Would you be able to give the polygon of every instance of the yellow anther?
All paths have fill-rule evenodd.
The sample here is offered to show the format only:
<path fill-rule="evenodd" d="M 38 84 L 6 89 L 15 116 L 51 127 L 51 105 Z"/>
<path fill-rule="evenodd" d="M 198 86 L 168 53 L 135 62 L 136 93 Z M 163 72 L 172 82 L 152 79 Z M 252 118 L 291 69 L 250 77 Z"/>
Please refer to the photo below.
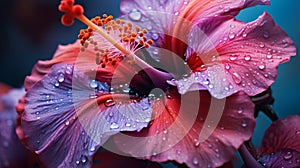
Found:
<path fill-rule="evenodd" d="M 140 27 L 136 25 L 137 26 L 134 26 L 135 31 L 138 32 L 140 31 Z"/>

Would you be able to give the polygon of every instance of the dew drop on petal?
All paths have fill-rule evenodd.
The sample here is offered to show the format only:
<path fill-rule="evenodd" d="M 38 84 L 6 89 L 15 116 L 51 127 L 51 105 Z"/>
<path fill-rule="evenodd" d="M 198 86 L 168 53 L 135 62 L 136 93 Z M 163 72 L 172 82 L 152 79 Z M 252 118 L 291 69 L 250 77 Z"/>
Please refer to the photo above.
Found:
<path fill-rule="evenodd" d="M 242 36 L 242 37 L 246 38 L 244 37 L 247 37 L 247 33 L 243 33 Z"/>
<path fill-rule="evenodd" d="M 234 72 L 233 75 L 233 80 L 234 80 L 236 84 L 240 84 L 242 81 L 241 76 L 236 72 Z"/>
<path fill-rule="evenodd" d="M 289 151 L 283 156 L 284 160 L 288 160 L 292 159 L 293 156 L 292 152 Z"/>
<path fill-rule="evenodd" d="M 232 54 L 233 55 L 230 55 L 229 59 L 231 60 L 229 61 L 233 61 L 237 60 L 238 56 L 234 54 Z"/>
<path fill-rule="evenodd" d="M 112 123 L 110 126 L 111 129 L 115 129 L 119 128 L 119 125 L 116 123 Z"/>
<path fill-rule="evenodd" d="M 260 48 L 264 48 L 265 46 L 265 44 L 261 43 L 259 45 Z"/>
<path fill-rule="evenodd" d="M 107 107 L 110 107 L 115 105 L 115 101 L 111 100 L 113 99 L 110 99 L 106 100 L 107 101 L 103 104 Z"/>
<path fill-rule="evenodd" d="M 231 68 L 229 64 L 226 64 L 225 66 L 226 70 L 229 70 Z"/>
<path fill-rule="evenodd" d="M 63 74 L 59 74 L 58 78 L 58 82 L 60 82 L 60 83 L 64 81 L 65 79 Z"/>
<path fill-rule="evenodd" d="M 66 121 L 65 124 L 67 126 L 71 123 L 68 121 Z"/>
<path fill-rule="evenodd" d="M 129 18 L 134 21 L 138 21 L 141 20 L 142 16 L 141 12 L 140 11 L 136 9 L 132 9 L 130 13 L 129 14 Z"/>
<path fill-rule="evenodd" d="M 262 70 L 266 69 L 265 68 L 265 66 L 266 65 L 263 64 L 259 65 L 259 69 Z"/>
<path fill-rule="evenodd" d="M 97 81 L 93 80 L 92 80 L 89 85 L 90 87 L 94 89 L 98 87 L 98 85 Z"/>
<path fill-rule="evenodd" d="M 94 152 L 95 151 L 95 147 L 91 147 L 90 150 L 90 152 Z"/>
<path fill-rule="evenodd" d="M 250 61 L 251 60 L 251 56 L 249 55 L 245 55 L 244 59 L 247 61 Z"/>
<path fill-rule="evenodd" d="M 54 84 L 55 87 L 58 87 L 60 84 L 56 81 Z"/>
<path fill-rule="evenodd" d="M 234 39 L 235 37 L 235 35 L 232 31 L 229 35 L 229 39 Z"/>
<path fill-rule="evenodd" d="M 200 144 L 200 143 L 199 139 L 194 139 L 194 144 L 197 148 Z"/>
<path fill-rule="evenodd" d="M 237 112 L 239 113 L 237 114 L 242 114 L 243 112 L 243 108 L 241 107 L 239 107 Z"/>
<path fill-rule="evenodd" d="M 194 157 L 192 161 L 194 165 L 198 165 L 199 163 L 198 159 L 195 157 Z"/>
<path fill-rule="evenodd" d="M 87 157 L 86 156 L 82 156 L 81 161 L 82 163 L 86 163 L 87 161 Z"/>
<path fill-rule="evenodd" d="M 79 165 L 80 161 L 78 161 L 74 162 L 78 165 Z"/>
<path fill-rule="evenodd" d="M 155 41 L 159 39 L 159 35 L 156 33 L 152 33 L 151 38 L 152 36 L 153 41 L 154 39 Z"/>
<path fill-rule="evenodd" d="M 247 126 L 246 120 L 245 122 L 243 119 L 241 126 L 244 128 L 248 127 Z"/>
<path fill-rule="evenodd" d="M 126 123 L 125 125 L 126 127 L 130 127 L 132 125 L 130 123 Z"/>

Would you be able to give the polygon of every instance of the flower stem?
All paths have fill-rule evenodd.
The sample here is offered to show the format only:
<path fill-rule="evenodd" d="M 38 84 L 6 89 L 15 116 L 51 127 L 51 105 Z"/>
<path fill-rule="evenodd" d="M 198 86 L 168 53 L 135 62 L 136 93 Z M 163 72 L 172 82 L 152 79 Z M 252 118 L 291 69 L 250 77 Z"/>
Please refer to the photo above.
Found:
<path fill-rule="evenodd" d="M 260 163 L 255 160 L 257 159 L 255 159 L 247 148 L 245 144 L 241 144 L 243 145 L 239 148 L 239 152 L 241 156 L 244 161 L 245 165 L 246 168 L 264 168 Z"/>

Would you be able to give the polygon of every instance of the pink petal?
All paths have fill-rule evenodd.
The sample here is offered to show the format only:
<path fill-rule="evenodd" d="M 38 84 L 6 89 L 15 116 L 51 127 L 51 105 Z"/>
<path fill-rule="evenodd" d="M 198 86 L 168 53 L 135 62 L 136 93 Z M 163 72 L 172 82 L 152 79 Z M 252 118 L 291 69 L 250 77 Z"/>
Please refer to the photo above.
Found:
<path fill-rule="evenodd" d="M 266 131 L 261 145 L 260 150 L 263 154 L 268 154 L 277 152 L 278 149 L 283 148 L 287 148 L 295 150 L 299 152 L 300 152 L 300 116 L 298 115 L 294 115 L 290 116 L 286 117 L 288 118 L 281 119 L 272 123 L 272 124 Z"/>
<path fill-rule="evenodd" d="M 187 36 L 193 24 L 200 24 L 211 25 L 210 21 L 214 18 L 218 18 L 223 21 L 233 18 L 236 15 L 244 8 L 261 4 L 269 4 L 269 0 L 260 0 L 248 1 L 240 0 L 218 1 L 196 0 L 180 0 L 175 2 L 168 0 L 161 0 L 157 1 L 151 0 L 123 0 L 121 3 L 121 12 L 122 18 L 132 21 L 135 25 L 137 24 L 144 28 L 148 29 L 156 45 L 149 50 L 153 58 L 160 61 L 161 63 L 175 67 L 173 72 L 180 67 L 177 61 L 180 59 L 174 59 L 174 57 L 178 57 L 184 59 L 184 55 L 187 44 L 188 43 Z M 159 49 L 162 48 L 169 51 L 167 55 L 163 50 Z"/>
<path fill-rule="evenodd" d="M 115 135 L 114 139 L 119 148 L 124 152 L 136 157 L 149 159 L 153 161 L 162 162 L 174 160 L 179 163 L 185 163 L 189 167 L 196 167 L 203 166 L 218 167 L 231 160 L 233 155 L 236 150 L 244 141 L 249 139 L 253 132 L 255 121 L 253 114 L 254 108 L 253 104 L 246 94 L 238 93 L 229 97 L 225 100 L 220 100 L 212 98 L 207 91 L 195 92 L 190 92 L 184 95 L 179 95 L 176 90 L 172 90 L 164 99 L 153 102 L 154 119 L 150 126 L 138 133 L 129 133 L 130 137 L 123 135 Z M 200 92 L 200 102 L 199 107 L 196 103 L 199 95 Z M 218 122 L 218 112 L 222 112 L 219 120 Z M 199 108 L 199 112 L 194 110 Z"/>
<path fill-rule="evenodd" d="M 12 88 L 11 87 L 3 83 L 0 83 L 0 111 L 4 110 L 2 100 L 1 99 L 2 95 L 6 94 L 8 92 L 10 92 L 8 91 Z"/>
<path fill-rule="evenodd" d="M 291 56 L 296 55 L 293 41 L 276 25 L 274 24 L 273 20 L 269 14 L 265 13 L 255 21 L 248 23 L 244 23 L 233 19 L 225 22 L 209 34 L 207 38 L 199 38 L 205 35 L 202 34 L 197 36 L 197 28 L 194 28 L 192 32 L 195 36 L 190 38 L 190 49 L 186 52 L 190 55 L 189 59 L 195 60 L 193 51 L 196 51 L 207 68 L 207 69 L 199 72 L 199 79 L 186 84 L 180 81 L 176 85 L 183 83 L 185 85 L 183 89 L 179 88 L 179 93 L 184 93 L 188 91 L 191 84 L 199 83 L 206 87 L 214 97 L 221 98 L 228 96 L 239 91 L 243 91 L 252 96 L 260 93 L 266 90 L 275 80 L 277 73 L 277 68 L 279 64 L 289 61 Z M 190 60 L 189 64 L 195 72 L 199 66 L 192 66 L 198 62 Z"/>
<path fill-rule="evenodd" d="M 28 91 L 25 97 L 25 110 L 22 115 L 21 122 L 21 128 L 23 132 L 25 140 L 29 148 L 37 153 L 45 166 L 50 167 L 86 167 L 91 165 L 92 156 L 103 143 L 112 135 L 122 131 L 137 131 L 147 126 L 151 118 L 152 109 L 147 98 L 138 100 L 127 98 L 125 94 L 110 94 L 110 86 L 106 83 L 92 79 L 93 75 L 83 72 L 78 69 L 73 70 L 73 65 L 67 64 L 59 64 L 52 67 L 50 72 L 32 86 Z"/>

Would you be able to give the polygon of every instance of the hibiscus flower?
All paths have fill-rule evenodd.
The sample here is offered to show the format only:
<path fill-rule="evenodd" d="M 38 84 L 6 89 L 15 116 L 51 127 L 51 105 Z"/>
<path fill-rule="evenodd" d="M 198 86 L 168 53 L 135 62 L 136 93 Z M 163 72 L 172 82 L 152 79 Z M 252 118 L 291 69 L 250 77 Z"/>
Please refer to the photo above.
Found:
<path fill-rule="evenodd" d="M 224 67 L 226 60 L 229 65 L 229 69 L 236 70 L 239 65 L 250 66 L 244 62 L 235 62 L 241 58 L 226 54 L 240 54 L 240 50 L 234 46 L 234 40 L 244 35 L 240 34 L 230 35 L 224 32 L 231 23 L 233 33 L 247 26 L 241 33 L 246 34 L 243 40 L 237 40 L 246 43 L 244 53 L 252 52 L 252 48 L 260 40 L 265 39 L 263 48 L 272 48 L 271 42 L 282 38 L 286 40 L 285 48 L 280 49 L 279 55 L 286 54 L 282 60 L 286 60 L 295 53 L 291 41 L 279 28 L 275 26 L 267 14 L 252 23 L 242 23 L 233 19 L 240 9 L 263 3 L 259 1 L 248 2 L 218 1 L 218 5 L 212 1 L 180 1 L 176 3 L 169 1 L 160 1 L 161 8 L 157 2 L 147 1 L 123 1 L 121 7 L 132 20 L 140 21 L 139 16 L 147 18 L 144 6 L 149 10 L 159 9 L 169 16 L 177 15 L 181 13 L 184 20 L 179 19 L 173 31 L 173 21 L 177 21 L 178 17 L 172 17 L 168 20 L 160 15 L 153 17 L 148 17 L 148 23 L 152 24 L 148 29 L 160 28 L 164 31 L 153 31 L 147 36 L 147 30 L 121 19 L 113 20 L 111 16 L 106 15 L 89 20 L 83 15 L 83 8 L 79 5 L 74 5 L 74 0 L 63 0 L 58 9 L 66 13 L 62 18 L 62 24 L 71 25 L 75 17 L 89 26 L 86 30 L 82 30 L 79 35 L 79 41 L 71 45 L 59 47 L 52 60 L 48 61 L 38 61 L 33 70 L 31 76 L 27 77 L 24 84 L 27 92 L 24 98 L 20 103 L 19 113 L 21 118 L 19 136 L 31 150 L 38 154 L 44 165 L 48 167 L 90 167 L 92 163 L 92 157 L 101 145 L 113 151 L 115 146 L 124 153 L 139 158 L 160 162 L 173 160 L 191 167 L 205 166 L 210 167 L 218 167 L 231 160 L 234 153 L 240 145 L 251 137 L 255 123 L 254 114 L 254 105 L 246 93 L 238 91 L 244 91 L 250 95 L 254 95 L 258 93 L 270 84 L 269 80 L 260 80 L 257 88 L 242 89 L 245 80 L 260 79 L 253 77 L 252 71 L 248 73 L 249 78 L 234 71 L 225 71 Z M 158 62 L 154 59 L 153 50 L 149 52 L 141 50 L 149 48 L 153 41 L 166 52 L 158 51 Z M 268 29 L 268 37 L 256 38 L 257 32 L 261 32 L 261 28 Z M 117 145 L 113 146 L 103 144 L 113 135 L 117 135 L 113 139 Z M 280 61 L 272 60 L 270 75 L 275 75 L 274 70 Z M 216 37 L 222 38 L 225 35 L 221 46 L 216 46 Z M 257 61 L 256 57 L 262 58 L 258 54 L 250 58 L 253 64 L 264 60 Z M 213 62 L 203 58 L 212 57 L 211 53 L 220 55 L 215 57 Z M 200 46 L 205 39 L 212 41 Z M 211 24 L 219 29 L 212 31 Z M 221 11 L 218 7 L 220 3 L 224 5 Z M 265 65 L 261 70 L 266 70 L 270 67 Z M 135 11 L 128 10 L 133 4 Z M 197 57 L 199 53 L 207 53 L 203 56 Z M 256 29 L 257 23 L 262 26 Z M 276 42 L 274 47 L 279 49 Z M 185 31 L 179 32 L 182 27 Z M 238 78 L 242 82 L 236 82 Z"/>
<path fill-rule="evenodd" d="M 183 72 L 183 76 L 177 76 L 176 80 L 168 82 L 177 87 L 181 94 L 193 90 L 206 89 L 216 98 L 223 98 L 239 91 L 243 91 L 252 96 L 260 93 L 267 89 L 275 80 L 277 72 L 277 66 L 281 63 L 287 62 L 291 56 L 296 55 L 295 48 L 292 41 L 281 28 L 274 24 L 273 20 L 269 14 L 265 12 L 255 21 L 247 23 L 239 21 L 234 18 L 242 9 L 257 5 L 266 5 L 271 2 L 268 0 L 220 0 L 216 1 L 200 0 L 180 0 L 175 2 L 167 0 L 156 1 L 152 0 L 123 0 L 121 3 L 121 14 L 125 15 L 126 19 L 131 20 L 134 24 L 138 24 L 151 29 L 151 34 L 157 47 L 152 47 L 152 53 L 153 57 L 159 55 L 158 59 L 160 63 L 167 67 L 174 67 L 172 71 L 183 71 L 183 68 L 179 68 L 181 63 L 177 57 L 185 60 L 191 69 Z M 165 49 L 174 52 L 175 56 L 169 53 L 165 54 Z M 185 75 L 189 76 L 187 79 Z"/>

